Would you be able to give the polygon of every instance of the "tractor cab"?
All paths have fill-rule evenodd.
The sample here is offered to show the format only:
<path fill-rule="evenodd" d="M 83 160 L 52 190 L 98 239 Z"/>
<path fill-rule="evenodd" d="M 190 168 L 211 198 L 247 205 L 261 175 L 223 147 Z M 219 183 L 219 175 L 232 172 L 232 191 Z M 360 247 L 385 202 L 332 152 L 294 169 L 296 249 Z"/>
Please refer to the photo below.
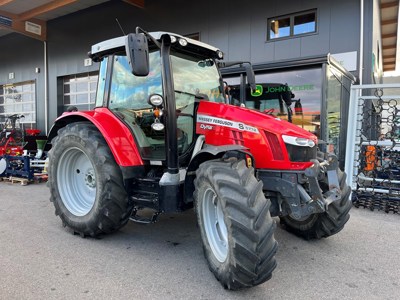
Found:
<path fill-rule="evenodd" d="M 98 85 L 96 108 L 107 108 L 130 129 L 134 137 L 141 156 L 145 163 L 165 165 L 168 155 L 174 166 L 171 168 L 177 168 L 176 157 L 180 158 L 181 164 L 188 164 L 195 141 L 194 111 L 198 100 L 207 100 L 215 102 L 223 102 L 224 98 L 220 74 L 214 59 L 222 59 L 222 52 L 217 49 L 197 41 L 174 34 L 162 32 L 147 33 L 148 45 L 143 33 L 131 34 L 127 36 L 110 40 L 94 45 L 90 55 L 94 61 L 100 61 L 100 77 L 104 80 Z M 164 69 L 165 64 L 170 67 Z"/>

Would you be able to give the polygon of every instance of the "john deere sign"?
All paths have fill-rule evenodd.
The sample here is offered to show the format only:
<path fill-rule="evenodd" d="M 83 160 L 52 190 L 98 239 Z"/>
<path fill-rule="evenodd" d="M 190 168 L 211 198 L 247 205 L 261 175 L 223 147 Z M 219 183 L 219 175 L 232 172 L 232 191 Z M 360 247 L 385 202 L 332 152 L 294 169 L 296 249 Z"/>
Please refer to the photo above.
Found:
<path fill-rule="evenodd" d="M 314 85 L 312 84 L 307 84 L 305 85 L 294 85 L 290 86 L 282 85 L 278 87 L 266 87 L 265 89 L 265 93 L 273 93 L 277 92 L 294 91 L 313 90 L 314 89 Z"/>
<path fill-rule="evenodd" d="M 263 86 L 261 85 L 256 85 L 256 89 L 255 90 L 251 92 L 251 96 L 256 97 L 261 96 L 263 93 Z"/>

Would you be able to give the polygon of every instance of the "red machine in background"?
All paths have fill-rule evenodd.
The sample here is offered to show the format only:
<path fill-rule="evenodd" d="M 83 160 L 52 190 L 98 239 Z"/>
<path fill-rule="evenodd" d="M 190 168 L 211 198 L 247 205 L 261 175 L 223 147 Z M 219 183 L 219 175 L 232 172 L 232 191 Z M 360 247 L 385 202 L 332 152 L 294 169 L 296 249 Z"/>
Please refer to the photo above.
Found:
<path fill-rule="evenodd" d="M 23 124 L 19 121 L 25 117 L 16 113 L 7 117 L 4 123 L 0 125 L 0 177 L 21 177 L 30 180 L 34 179 L 34 173 L 42 173 L 44 166 L 43 153 L 44 147 L 47 137 L 39 137 L 40 130 L 36 129 L 29 129 L 25 130 Z"/>
<path fill-rule="evenodd" d="M 25 132 L 22 125 L 19 120 L 25 117 L 23 115 L 13 114 L 15 115 L 8 116 L 5 121 L 4 125 L 0 125 L 1 130 L 0 135 L 0 156 L 9 155 L 15 156 L 23 154 Z"/>

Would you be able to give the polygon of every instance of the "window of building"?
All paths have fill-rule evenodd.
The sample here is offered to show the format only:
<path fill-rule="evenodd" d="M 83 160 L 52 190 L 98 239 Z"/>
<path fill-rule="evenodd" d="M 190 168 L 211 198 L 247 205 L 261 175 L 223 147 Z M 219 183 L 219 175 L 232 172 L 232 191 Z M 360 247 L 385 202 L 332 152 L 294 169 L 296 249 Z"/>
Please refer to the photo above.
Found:
<path fill-rule="evenodd" d="M 93 109 L 95 105 L 97 84 L 98 76 L 98 72 L 98 71 L 81 74 L 76 74 L 63 77 L 63 100 L 64 112 L 70 106 L 76 106 L 80 110 L 88 110 Z"/>
<path fill-rule="evenodd" d="M 6 117 L 15 114 L 24 115 L 24 118 L 20 119 L 20 123 L 24 124 L 26 128 L 31 128 L 35 126 L 36 122 L 36 100 L 35 81 L 29 81 L 25 82 L 5 85 L 0 85 L 0 120 L 6 119 Z"/>
<path fill-rule="evenodd" d="M 351 116 L 348 116 L 350 92 L 352 82 L 350 78 L 332 65 L 327 65 L 326 98 L 326 125 L 324 128 L 325 133 L 324 136 L 324 140 L 326 143 L 326 148 L 324 151 L 335 154 L 339 159 L 339 164 L 340 168 L 344 168 L 344 164 L 346 149 L 346 137 L 348 118 Z"/>
<path fill-rule="evenodd" d="M 317 29 L 317 17 L 316 10 L 309 11 L 287 15 L 268 19 L 268 33 L 267 40 L 273 40 L 283 38 L 291 37 L 311 33 L 315 33 Z"/>
<path fill-rule="evenodd" d="M 200 33 L 198 32 L 196 33 L 195 33 L 184 35 L 184 36 L 195 40 L 200 41 Z"/>
<path fill-rule="evenodd" d="M 289 89 L 293 95 L 293 103 L 291 107 L 294 113 L 292 121 L 295 124 L 313 133 L 318 137 L 321 138 L 321 119 L 320 121 L 321 109 L 322 81 L 322 71 L 320 67 L 318 68 L 313 68 L 289 70 L 267 73 L 256 73 L 256 82 L 259 84 L 269 84 L 271 87 L 263 91 L 263 96 L 270 102 L 269 106 L 260 104 L 257 108 L 259 110 L 269 109 L 273 107 L 272 101 L 277 90 L 273 85 L 278 84 L 287 84 Z M 232 77 L 223 79 L 230 85 L 238 84 L 238 77 Z M 296 112 L 296 104 L 299 108 L 301 105 L 301 111 Z M 279 110 L 278 114 L 285 115 L 285 111 Z M 285 119 L 283 115 L 278 117 Z M 250 103 L 250 108 L 254 107 Z"/>

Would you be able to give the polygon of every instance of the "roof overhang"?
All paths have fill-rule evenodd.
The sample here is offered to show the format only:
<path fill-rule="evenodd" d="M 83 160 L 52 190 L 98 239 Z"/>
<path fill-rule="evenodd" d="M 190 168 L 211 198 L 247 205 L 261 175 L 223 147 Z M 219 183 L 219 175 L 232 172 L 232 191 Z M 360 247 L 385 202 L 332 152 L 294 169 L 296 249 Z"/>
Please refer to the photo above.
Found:
<path fill-rule="evenodd" d="M 399 41 L 398 36 L 398 28 L 399 24 L 398 20 L 399 16 L 399 0 L 380 0 L 381 26 L 382 50 L 382 63 L 384 72 L 396 70 L 396 63 L 399 58 L 397 54 L 398 45 Z"/>
<path fill-rule="evenodd" d="M 19 0 L 0 0 L 0 37 L 10 33 L 15 32 L 43 41 L 45 41 L 47 37 L 47 21 L 82 10 L 95 5 L 110 1 L 111 0 L 86 0 L 82 1 L 76 0 L 37 0 L 33 1 Z M 140 8 L 144 8 L 145 0 L 120 0 L 122 1 Z"/>

